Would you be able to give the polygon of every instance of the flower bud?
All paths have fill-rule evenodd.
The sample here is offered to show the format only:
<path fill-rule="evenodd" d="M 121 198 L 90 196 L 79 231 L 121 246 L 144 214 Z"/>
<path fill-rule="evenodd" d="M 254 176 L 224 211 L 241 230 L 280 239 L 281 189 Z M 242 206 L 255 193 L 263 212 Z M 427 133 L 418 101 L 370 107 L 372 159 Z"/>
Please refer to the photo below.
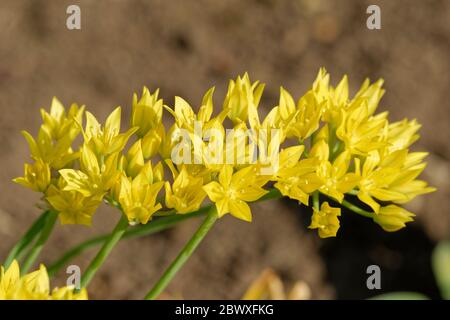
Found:
<path fill-rule="evenodd" d="M 163 104 L 163 100 L 158 98 L 159 90 L 156 90 L 152 95 L 146 87 L 144 86 L 142 96 L 138 101 L 137 95 L 134 93 L 132 105 L 131 126 L 140 128 L 136 133 L 138 137 L 142 137 L 146 135 L 150 130 L 154 129 L 160 125 L 162 120 Z"/>
<path fill-rule="evenodd" d="M 405 226 L 406 223 L 413 221 L 412 217 L 416 216 L 415 215 L 401 207 L 394 205 L 389 205 L 381 208 L 380 209 L 377 215 L 375 213 L 373 218 L 374 222 L 380 225 L 385 231 L 392 232 L 397 231 Z"/>

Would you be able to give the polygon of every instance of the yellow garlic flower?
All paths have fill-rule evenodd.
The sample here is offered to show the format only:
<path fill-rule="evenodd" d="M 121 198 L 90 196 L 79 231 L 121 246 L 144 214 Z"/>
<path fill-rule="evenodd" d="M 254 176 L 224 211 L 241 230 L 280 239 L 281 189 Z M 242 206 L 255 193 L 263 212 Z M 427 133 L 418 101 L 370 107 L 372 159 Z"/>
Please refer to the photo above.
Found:
<path fill-rule="evenodd" d="M 288 91 L 281 87 L 280 91 L 279 110 L 281 119 L 283 124 L 282 128 L 285 130 L 287 137 L 295 137 L 302 141 L 311 136 L 319 127 L 319 122 L 322 115 L 323 105 L 319 103 L 315 95 L 310 91 L 298 100 L 297 106 L 294 101 L 294 100 Z"/>
<path fill-rule="evenodd" d="M 136 177 L 132 179 L 124 175 L 122 175 L 120 182 L 120 190 L 118 200 L 124 213 L 131 224 L 138 224 L 136 223 L 146 224 L 151 218 L 153 214 L 162 208 L 161 204 L 157 202 L 157 196 L 164 183 L 163 181 L 159 181 L 155 176 L 150 162 L 148 162 L 142 169 Z"/>
<path fill-rule="evenodd" d="M 31 134 L 26 131 L 21 131 L 29 145 L 31 156 L 34 160 L 40 159 L 56 170 L 62 168 L 79 156 L 73 152 L 71 146 L 80 131 L 77 122 L 81 121 L 81 118 L 84 111 L 84 106 L 80 107 L 73 103 L 67 115 L 64 107 L 57 98 L 53 98 L 49 114 L 43 108 L 41 111 L 43 122 L 38 133 L 37 140 Z"/>
<path fill-rule="evenodd" d="M 252 83 L 247 73 L 245 73 L 243 77 L 238 76 L 236 80 L 230 80 L 227 93 L 223 105 L 223 112 L 236 124 L 242 122 L 246 122 L 248 118 L 248 110 L 250 106 L 258 107 L 265 85 L 259 83 L 259 81 Z"/>
<path fill-rule="evenodd" d="M 83 132 L 85 144 L 89 144 L 89 146 L 98 156 L 103 156 L 122 151 L 131 135 L 137 131 L 138 127 L 132 127 L 124 133 L 120 133 L 121 117 L 121 107 L 117 107 L 107 118 L 104 127 L 100 125 L 94 115 L 89 112 L 86 112 L 86 124 L 85 129 Z"/>
<path fill-rule="evenodd" d="M 20 177 L 13 179 L 13 181 L 24 186 L 29 188 L 37 192 L 45 192 L 50 184 L 51 176 L 50 168 L 48 164 L 39 158 L 32 164 L 24 164 L 24 177 Z"/>
<path fill-rule="evenodd" d="M 158 88 L 152 95 L 146 86 L 145 88 L 144 86 L 141 98 L 140 97 L 139 101 L 136 94 L 133 95 L 132 107 L 131 122 L 131 127 L 137 127 L 136 135 L 141 138 L 145 136 L 148 132 L 155 129 L 161 125 L 162 118 L 163 112 L 163 100 L 158 98 L 159 92 Z"/>
<path fill-rule="evenodd" d="M 75 191 L 79 192 L 86 197 L 99 195 L 101 196 L 111 189 L 118 179 L 120 173 L 118 170 L 118 153 L 113 153 L 106 156 L 97 156 L 88 144 L 86 144 L 81 147 L 80 155 L 81 154 L 80 162 L 81 170 L 69 169 L 61 169 L 59 172 L 68 185 L 64 189 L 70 191 Z"/>
<path fill-rule="evenodd" d="M 404 227 L 405 227 L 406 223 L 413 221 L 414 214 L 410 212 L 403 208 L 399 207 L 395 205 L 388 205 L 380 208 L 378 213 L 373 216 L 374 222 L 380 225 L 385 231 L 392 232 L 397 231 Z"/>
<path fill-rule="evenodd" d="M 121 108 L 117 107 L 107 118 L 104 125 L 99 123 L 92 113 L 86 112 L 86 122 L 83 130 L 82 119 L 85 108 L 73 104 L 67 112 L 55 97 L 49 112 L 41 110 L 43 122 L 36 138 L 23 132 L 30 147 L 32 162 L 25 165 L 24 176 L 13 181 L 44 194 L 47 205 L 60 212 L 61 223 L 90 224 L 91 217 L 103 199 L 121 208 L 131 223 L 147 223 L 162 206 L 157 197 L 164 185 L 164 206 L 181 214 L 198 210 L 207 196 L 217 208 L 219 216 L 229 213 L 243 220 L 251 221 L 252 217 L 248 202 L 257 200 L 267 192 L 264 187 L 272 185 L 283 195 L 309 206 L 309 196 L 315 192 L 374 220 L 387 230 L 397 230 L 414 216 L 398 206 L 435 189 L 418 178 L 425 168 L 426 152 L 413 152 L 409 149 L 419 137 L 420 124 L 415 120 L 406 120 L 390 123 L 387 112 L 375 113 L 385 92 L 382 79 L 371 83 L 367 78 L 353 97 L 349 93 L 348 77 L 344 75 L 337 85 L 333 86 L 325 69 L 321 68 L 310 89 L 296 100 L 281 86 L 278 105 L 269 110 L 264 119 L 260 115 L 258 107 L 265 87 L 257 81 L 252 83 L 247 73 L 230 82 L 220 110 L 214 110 L 213 101 L 214 86 L 207 91 L 196 109 L 181 97 L 175 97 L 174 105 L 169 107 L 159 97 L 159 89 L 152 93 L 144 86 L 141 97 L 133 95 L 131 110 L 130 128 L 121 133 Z M 321 236 L 334 236 L 339 226 L 339 208 L 332 208 L 324 201 L 319 211 L 314 211 L 311 228 L 317 228 Z M 72 143 L 81 130 L 84 139 L 78 151 L 73 151 Z M 173 116 L 173 121 L 167 128 L 162 121 L 164 109 Z M 164 172 L 167 168 L 171 170 L 173 179 L 164 179 Z M 157 156 L 163 160 L 152 169 L 151 163 Z M 358 200 L 370 210 L 366 212 L 353 200 Z M 348 195 L 358 196 L 348 200 Z"/>
<path fill-rule="evenodd" d="M 90 226 L 92 221 L 92 217 L 102 201 L 102 197 L 98 195 L 85 197 L 81 192 L 66 190 L 67 182 L 61 177 L 56 185 L 51 184 L 46 193 L 46 197 L 45 198 L 54 210 L 58 211 L 58 214 L 61 224 L 80 224 Z"/>
<path fill-rule="evenodd" d="M 282 195 L 296 200 L 305 205 L 309 205 L 309 195 L 323 185 L 323 181 L 317 174 L 318 161 L 316 158 L 299 160 L 304 148 L 290 147 L 280 153 L 280 167 L 276 175 L 275 180 L 276 182 L 274 186 L 280 191 Z"/>
<path fill-rule="evenodd" d="M 18 262 L 15 259 L 6 271 L 2 265 L 0 271 L 0 300 L 87 300 L 88 298 L 86 289 L 82 289 L 77 293 L 74 291 L 75 287 L 70 287 L 54 288 L 51 292 L 47 271 L 44 265 L 40 265 L 39 270 L 21 276 Z"/>
<path fill-rule="evenodd" d="M 233 167 L 230 165 L 224 165 L 221 170 L 217 181 L 212 181 L 204 186 L 203 187 L 207 194 L 210 200 L 214 202 L 217 208 L 218 216 L 221 217 L 227 213 L 229 213 L 238 218 L 250 222 L 252 219 L 251 211 L 247 202 L 256 201 L 268 192 L 261 187 L 263 186 L 256 183 L 258 180 L 256 179 L 255 168 L 251 166 L 241 169 L 233 174 Z"/>
<path fill-rule="evenodd" d="M 391 201 L 397 203 L 405 203 L 411 200 L 418 195 L 432 192 L 436 189 L 427 186 L 426 182 L 415 179 L 424 170 L 425 164 L 420 162 L 426 155 L 426 153 L 412 153 L 410 155 L 406 149 L 392 152 L 386 157 L 382 159 L 377 151 L 370 152 L 363 165 L 361 170 L 360 160 L 355 158 L 356 168 L 356 172 L 361 178 L 358 187 L 358 198 L 372 208 L 375 213 L 378 213 L 380 206 L 374 199 L 375 198 L 381 201 Z"/>
<path fill-rule="evenodd" d="M 311 223 L 309 227 L 311 229 L 318 229 L 318 233 L 321 238 L 335 237 L 340 226 L 340 223 L 338 218 L 341 214 L 341 209 L 332 207 L 327 202 L 323 202 L 319 210 L 313 209 L 313 214 L 311 219 Z"/>
<path fill-rule="evenodd" d="M 193 212 L 199 208 L 203 202 L 206 196 L 206 192 L 202 189 L 204 180 L 201 176 L 188 174 L 187 166 L 183 166 L 179 173 L 174 167 L 172 163 L 168 164 L 172 171 L 174 181 L 172 185 L 167 181 L 165 183 L 165 203 L 168 208 L 174 208 L 178 214 Z"/>
<path fill-rule="evenodd" d="M 319 161 L 317 168 L 317 175 L 323 182 L 319 189 L 322 193 L 331 197 L 341 203 L 344 198 L 344 194 L 352 190 L 357 184 L 359 180 L 359 176 L 353 173 L 348 173 L 351 157 L 349 152 L 347 151 L 342 152 L 332 163 L 328 161 L 329 157 L 329 145 L 322 139 L 316 142 L 310 152 L 310 157 L 316 157 Z"/>

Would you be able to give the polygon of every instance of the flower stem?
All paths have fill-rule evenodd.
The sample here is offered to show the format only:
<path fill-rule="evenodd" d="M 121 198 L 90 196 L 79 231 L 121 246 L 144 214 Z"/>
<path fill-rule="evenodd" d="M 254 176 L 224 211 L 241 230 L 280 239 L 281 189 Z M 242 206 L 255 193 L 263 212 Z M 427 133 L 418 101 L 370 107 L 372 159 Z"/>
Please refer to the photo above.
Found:
<path fill-rule="evenodd" d="M 204 221 L 176 258 L 158 281 L 145 297 L 146 300 L 152 300 L 158 297 L 161 293 L 192 254 L 214 224 L 217 219 L 217 214 L 216 207 L 212 206 L 208 212 L 208 214 Z"/>
<path fill-rule="evenodd" d="M 320 192 L 316 191 L 313 194 L 313 208 L 318 211 L 320 210 L 319 193 Z"/>
<path fill-rule="evenodd" d="M 81 278 L 81 282 L 80 284 L 82 288 L 86 287 L 90 282 L 98 270 L 104 262 L 114 247 L 117 243 L 122 237 L 126 230 L 128 226 L 128 220 L 126 216 L 122 214 L 120 219 L 116 226 L 112 232 L 104 243 L 102 247 L 94 258 L 91 262 Z"/>
<path fill-rule="evenodd" d="M 34 222 L 31 226 L 23 236 L 14 246 L 9 253 L 5 260 L 3 265 L 7 269 L 13 261 L 13 260 L 18 258 L 28 246 L 36 237 L 42 229 L 45 221 L 49 213 L 48 209 L 42 213 Z"/>
<path fill-rule="evenodd" d="M 359 207 L 349 202 L 344 199 L 342 202 L 342 205 L 348 209 L 358 214 L 368 218 L 373 218 L 373 213 L 367 211 L 362 209 Z"/>
<path fill-rule="evenodd" d="M 192 218 L 198 217 L 202 215 L 210 209 L 212 205 L 208 205 L 200 208 L 192 213 L 168 215 L 162 214 L 160 218 L 154 220 L 145 225 L 140 225 L 127 230 L 124 234 L 122 238 L 134 238 L 148 235 L 165 230 L 175 225 L 179 222 Z M 104 243 L 108 238 L 110 234 L 105 234 L 90 239 L 83 242 L 64 253 L 62 257 L 53 263 L 48 269 L 49 276 L 53 276 L 69 261 L 90 248 Z M 255 202 L 257 202 L 272 199 L 281 198 L 281 193 L 275 188 L 269 190 L 269 192 Z M 155 214 L 154 217 L 159 217 L 159 214 Z"/>
<path fill-rule="evenodd" d="M 21 267 L 21 271 L 23 274 L 27 273 L 30 268 L 34 263 L 34 262 L 39 255 L 50 235 L 52 231 L 59 213 L 56 211 L 50 210 L 44 220 L 42 230 L 40 235 Z"/>
<path fill-rule="evenodd" d="M 192 218 L 201 216 L 206 212 L 208 208 L 204 207 L 195 212 L 187 214 L 169 216 L 156 219 L 145 225 L 140 225 L 126 230 L 121 239 L 138 237 L 148 235 L 162 231 L 174 226 L 179 222 Z M 66 263 L 86 250 L 103 243 L 109 238 L 109 234 L 105 234 L 93 238 L 83 242 L 66 252 L 63 256 L 48 267 L 48 272 L 49 276 L 55 275 Z"/>

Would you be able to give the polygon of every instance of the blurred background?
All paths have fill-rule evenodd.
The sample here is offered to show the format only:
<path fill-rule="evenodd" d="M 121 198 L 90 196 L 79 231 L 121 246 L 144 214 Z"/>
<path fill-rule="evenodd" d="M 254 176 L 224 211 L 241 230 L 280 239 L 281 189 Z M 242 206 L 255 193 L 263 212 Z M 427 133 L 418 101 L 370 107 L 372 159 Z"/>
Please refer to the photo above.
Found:
<path fill-rule="evenodd" d="M 0 261 L 40 212 L 34 205 L 40 199 L 38 195 L 11 182 L 12 178 L 22 175 L 23 163 L 29 160 L 28 147 L 19 130 L 26 129 L 35 134 L 41 122 L 39 108 L 48 108 L 53 96 L 57 96 L 66 106 L 73 102 L 84 104 L 102 120 L 117 105 L 123 106 L 125 121 L 129 118 L 132 93 L 141 91 L 143 84 L 153 90 L 158 88 L 166 103 L 172 104 L 175 95 L 181 95 L 194 105 L 200 103 L 203 93 L 211 86 L 216 85 L 215 102 L 219 106 L 230 79 L 248 70 L 251 78 L 267 83 L 261 106 L 267 110 L 277 104 L 280 84 L 297 98 L 310 87 L 319 68 L 323 66 L 330 72 L 334 85 L 347 73 L 354 93 L 365 78 L 384 78 L 386 91 L 379 110 L 390 110 L 390 119 L 417 118 L 422 125 L 420 141 L 412 149 L 431 152 L 423 178 L 438 188 L 438 192 L 421 197 L 407 207 L 418 215 L 416 221 L 398 233 L 386 233 L 369 220 L 344 211 L 338 237 L 324 240 L 306 228 L 310 221 L 310 213 L 287 201 L 272 201 L 253 205 L 254 222 L 250 224 L 228 217 L 221 220 L 167 289 L 171 296 L 192 299 L 238 299 L 263 269 L 270 267 L 278 273 L 288 288 L 300 280 L 309 286 L 313 298 L 326 299 L 367 298 L 380 293 L 402 290 L 418 291 L 439 299 L 439 294 L 431 269 L 430 254 L 437 241 L 450 238 L 449 191 L 449 107 L 450 0 L 349 1 L 302 0 L 150 1 L 128 0 L 45 1 L 1 0 L 0 5 L 0 126 Z M 185 222 L 172 230 L 144 238 L 122 241 L 113 252 L 89 288 L 90 297 L 96 299 L 140 299 L 144 295 L 176 255 L 198 225 L 199 220 Z M 119 217 L 117 211 L 102 207 L 95 217 L 92 228 L 80 226 L 58 226 L 41 256 L 41 262 L 48 264 L 70 247 L 88 237 L 111 230 Z M 82 30 L 69 31 L 66 27 L 66 7 L 72 4 L 80 5 Z M 366 268 L 371 264 L 380 265 L 382 290 L 369 291 L 366 286 Z M 372 3 L 381 7 L 382 30 L 368 30 L 366 9 Z M 96 252 L 92 250 L 72 261 L 83 269 Z M 64 285 L 66 276 L 63 270 L 52 284 Z"/>

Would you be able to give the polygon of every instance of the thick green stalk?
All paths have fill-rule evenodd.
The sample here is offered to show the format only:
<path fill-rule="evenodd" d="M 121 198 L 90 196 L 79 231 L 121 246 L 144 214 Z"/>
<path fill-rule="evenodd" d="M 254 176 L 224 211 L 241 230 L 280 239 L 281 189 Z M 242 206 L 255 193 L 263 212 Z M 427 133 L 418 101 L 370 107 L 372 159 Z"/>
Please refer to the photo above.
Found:
<path fill-rule="evenodd" d="M 90 282 L 98 270 L 104 262 L 114 247 L 117 243 L 122 237 L 126 230 L 128 226 L 128 220 L 126 216 L 122 214 L 120 219 L 116 226 L 105 242 L 100 250 L 94 258 L 82 276 L 80 284 L 82 288 L 86 287 Z"/>
<path fill-rule="evenodd" d="M 31 267 L 43 248 L 51 233 L 55 224 L 56 220 L 58 216 L 58 212 L 50 210 L 45 220 L 43 228 L 39 237 L 34 245 L 31 250 L 21 267 L 21 271 L 23 274 L 27 273 L 30 268 Z"/>
<path fill-rule="evenodd" d="M 161 293 L 166 287 L 180 269 L 189 258 L 214 224 L 217 219 L 217 212 L 215 206 L 212 206 L 209 211 L 207 216 L 204 221 L 173 262 L 154 286 L 145 297 L 146 300 L 152 300 L 158 297 Z"/>
<path fill-rule="evenodd" d="M 15 245 L 11 250 L 5 260 L 3 264 L 5 268 L 8 268 L 14 259 L 19 259 L 19 257 L 23 252 L 33 241 L 36 237 L 41 231 L 44 225 L 46 218 L 48 217 L 49 211 L 44 211 L 35 221 L 32 225 L 23 236 Z"/>

